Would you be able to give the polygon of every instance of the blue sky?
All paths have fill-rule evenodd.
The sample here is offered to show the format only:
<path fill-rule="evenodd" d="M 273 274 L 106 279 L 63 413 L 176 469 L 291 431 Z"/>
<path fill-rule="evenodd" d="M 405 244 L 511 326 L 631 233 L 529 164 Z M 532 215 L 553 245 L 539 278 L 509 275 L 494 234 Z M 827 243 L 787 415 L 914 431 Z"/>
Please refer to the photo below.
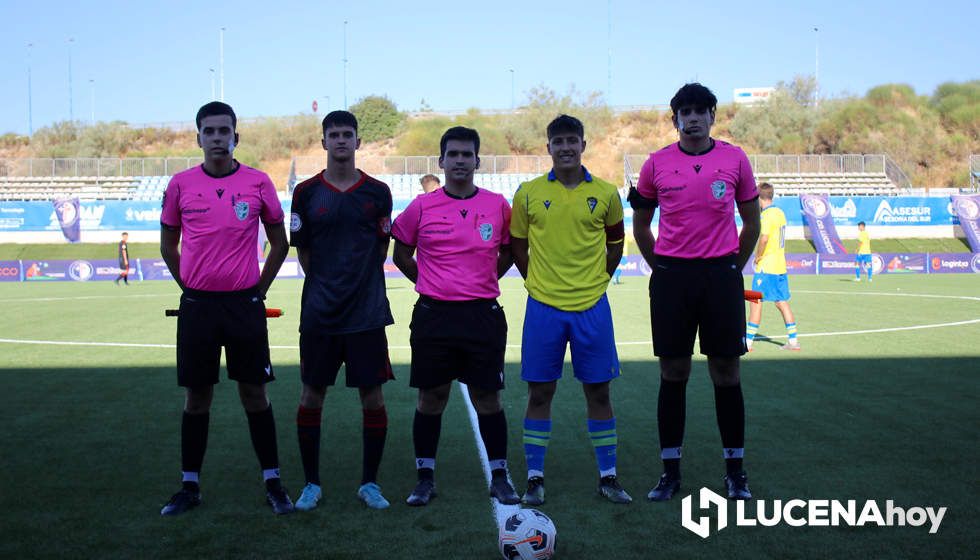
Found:
<path fill-rule="evenodd" d="M 94 79 L 95 119 L 144 123 L 190 121 L 199 106 L 211 98 L 211 67 L 219 80 L 219 29 L 224 26 L 224 97 L 242 117 L 310 113 L 312 101 L 342 109 L 345 89 L 343 75 L 344 19 L 347 23 L 347 103 L 369 94 L 387 95 L 403 110 L 419 109 L 422 98 L 435 110 L 506 109 L 511 106 L 512 79 L 518 106 L 531 87 L 543 85 L 564 93 L 573 85 L 579 92 L 600 91 L 615 106 L 664 104 L 682 83 L 696 79 L 712 88 L 722 102 L 731 101 L 733 88 L 767 86 L 813 72 L 818 41 L 820 90 L 827 96 L 862 95 L 872 86 L 895 82 L 911 84 L 919 94 L 931 94 L 940 82 L 979 79 L 980 41 L 976 37 L 980 12 L 976 2 L 832 1 L 659 2 L 634 0 L 449 2 L 435 0 L 318 2 L 240 0 L 236 2 L 135 2 L 113 1 L 27 3 L 19 0 L 0 0 L 0 76 L 0 132 L 28 133 L 28 55 L 30 50 L 33 129 L 69 118 L 68 59 L 71 52 L 73 118 L 87 123 L 91 116 Z"/>

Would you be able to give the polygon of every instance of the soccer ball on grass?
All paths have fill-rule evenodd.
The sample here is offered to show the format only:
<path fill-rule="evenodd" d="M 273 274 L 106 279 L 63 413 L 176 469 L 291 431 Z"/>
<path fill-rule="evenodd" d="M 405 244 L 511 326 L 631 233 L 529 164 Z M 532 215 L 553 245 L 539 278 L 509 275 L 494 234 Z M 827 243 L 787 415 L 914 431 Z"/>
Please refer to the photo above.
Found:
<path fill-rule="evenodd" d="M 499 548 L 504 560 L 548 560 L 554 556 L 557 532 L 555 525 L 547 515 L 535 509 L 521 509 L 501 522 L 499 529 Z"/>

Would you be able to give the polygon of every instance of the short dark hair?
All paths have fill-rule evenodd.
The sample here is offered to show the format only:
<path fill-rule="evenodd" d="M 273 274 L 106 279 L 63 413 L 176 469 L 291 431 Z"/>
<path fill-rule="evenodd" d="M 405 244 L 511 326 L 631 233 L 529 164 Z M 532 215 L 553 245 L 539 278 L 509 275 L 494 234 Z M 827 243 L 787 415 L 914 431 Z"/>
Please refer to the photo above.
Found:
<path fill-rule="evenodd" d="M 327 128 L 334 126 L 349 126 L 353 128 L 356 134 L 358 130 L 358 123 L 356 117 L 351 112 L 343 110 L 336 110 L 327 114 L 322 121 L 322 129 L 325 135 Z"/>
<path fill-rule="evenodd" d="M 670 102 L 670 107 L 675 115 L 681 107 L 688 106 L 692 106 L 706 109 L 713 114 L 715 112 L 717 104 L 717 99 L 711 90 L 699 83 L 686 83 L 680 88 Z"/>
<path fill-rule="evenodd" d="M 866 226 L 865 222 L 863 221 L 859 221 L 857 225 L 860 226 Z"/>
<path fill-rule="evenodd" d="M 443 134 L 440 140 L 440 157 L 445 157 L 446 146 L 450 140 L 465 141 L 472 141 L 474 144 L 475 155 L 479 156 L 480 138 L 478 132 L 474 129 L 461 126 L 457 126 L 449 129 Z"/>
<path fill-rule="evenodd" d="M 420 178 L 420 182 L 423 186 L 427 183 L 436 182 L 434 183 L 440 184 L 440 180 L 437 175 L 431 174 L 427 174 Z"/>
<path fill-rule="evenodd" d="M 762 183 L 757 186 L 760 198 L 767 200 L 772 200 L 774 196 L 774 189 L 772 185 L 766 181 Z"/>
<path fill-rule="evenodd" d="M 232 107 L 225 103 L 218 101 L 212 101 L 202 106 L 199 110 L 196 116 L 196 127 L 200 132 L 202 120 L 207 117 L 221 115 L 229 115 L 232 121 L 232 128 L 237 129 L 237 117 Z"/>
<path fill-rule="evenodd" d="M 565 133 L 570 133 L 575 134 L 584 140 L 584 125 L 579 119 L 565 114 L 561 114 L 549 123 L 547 130 L 547 136 L 549 141 L 555 136 Z"/>
<path fill-rule="evenodd" d="M 121 235 L 126 236 L 128 236 L 128 232 L 123 231 Z"/>

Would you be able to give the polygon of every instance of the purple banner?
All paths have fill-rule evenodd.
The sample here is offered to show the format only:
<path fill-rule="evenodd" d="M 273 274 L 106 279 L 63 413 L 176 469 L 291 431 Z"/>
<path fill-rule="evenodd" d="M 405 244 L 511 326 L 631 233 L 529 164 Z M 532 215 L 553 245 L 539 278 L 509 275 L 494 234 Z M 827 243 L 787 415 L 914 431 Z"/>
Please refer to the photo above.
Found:
<path fill-rule="evenodd" d="M 872 253 L 872 269 L 874 274 L 904 274 L 911 273 L 918 274 L 927 272 L 927 253 Z M 834 256 L 820 255 L 819 262 L 819 274 L 854 274 L 855 266 L 855 256 Z"/>
<path fill-rule="evenodd" d="M 980 253 L 929 253 L 929 273 L 980 273 Z"/>
<path fill-rule="evenodd" d="M 807 233 L 814 244 L 818 253 L 834 255 L 846 254 L 847 250 L 842 243 L 836 230 L 828 194 L 804 194 L 799 196 L 804 224 L 807 228 Z"/>
<path fill-rule="evenodd" d="M 105 280 L 113 280 L 118 277 L 120 271 L 117 260 L 55 260 L 50 261 L 24 261 L 25 266 L 24 279 L 29 282 L 58 280 L 83 282 Z M 135 279 L 137 270 L 135 265 L 131 264 L 129 270 L 130 277 Z"/>
<path fill-rule="evenodd" d="M 927 263 L 926 254 L 922 253 L 873 253 L 872 258 L 872 269 L 874 274 L 892 274 L 927 273 Z"/>
<path fill-rule="evenodd" d="M 80 203 L 77 197 L 71 198 L 60 198 L 52 201 L 59 224 L 66 239 L 71 243 L 75 243 L 80 241 Z"/>
<path fill-rule="evenodd" d="M 965 234 L 971 249 L 974 253 L 980 252 L 980 194 L 972 195 L 952 195 L 951 198 L 953 210 L 956 215 Z"/>
<path fill-rule="evenodd" d="M 0 282 L 14 282 L 22 280 L 21 273 L 21 265 L 19 261 L 0 261 Z"/>
<path fill-rule="evenodd" d="M 817 274 L 817 255 L 813 253 L 785 253 L 787 274 Z M 754 275 L 754 266 L 751 258 L 743 269 L 743 275 Z"/>
<path fill-rule="evenodd" d="M 818 274 L 824 275 L 829 274 L 854 274 L 855 264 L 854 256 L 838 256 L 820 255 L 819 262 L 819 270 Z"/>
<path fill-rule="evenodd" d="M 161 259 L 140 259 L 139 262 L 143 280 L 166 280 L 173 281 L 173 278 L 165 262 Z"/>

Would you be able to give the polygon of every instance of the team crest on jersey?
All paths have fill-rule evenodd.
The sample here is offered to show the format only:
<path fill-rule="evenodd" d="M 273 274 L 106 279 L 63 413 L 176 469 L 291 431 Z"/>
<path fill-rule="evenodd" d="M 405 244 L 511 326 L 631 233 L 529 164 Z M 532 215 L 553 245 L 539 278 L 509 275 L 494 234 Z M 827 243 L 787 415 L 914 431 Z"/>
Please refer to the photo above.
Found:
<path fill-rule="evenodd" d="M 597 205 L 597 199 L 594 197 L 588 197 L 587 199 L 587 203 L 590 210 L 590 213 L 594 213 L 594 211 Z"/>
<path fill-rule="evenodd" d="M 219 188 L 215 191 L 216 193 L 218 198 L 221 199 L 225 191 L 223 188 Z"/>
<path fill-rule="evenodd" d="M 693 167 L 695 171 L 695 172 L 699 174 L 702 167 L 700 164 L 695 164 Z"/>
<path fill-rule="evenodd" d="M 248 217 L 249 211 L 249 205 L 247 201 L 239 201 L 235 203 L 234 208 L 236 216 L 239 220 L 244 221 Z"/>
<path fill-rule="evenodd" d="M 461 217 L 465 219 L 468 213 L 468 210 L 464 209 L 461 209 L 459 210 Z"/>
<path fill-rule="evenodd" d="M 543 203 L 546 209 L 546 210 L 550 208 L 551 201 L 549 200 L 545 200 Z"/>
<path fill-rule="evenodd" d="M 714 181 L 711 186 L 712 193 L 715 199 L 720 199 L 724 196 L 727 187 L 725 181 Z"/>
<path fill-rule="evenodd" d="M 490 241 L 493 235 L 493 225 L 490 223 L 481 223 L 479 226 L 479 230 L 481 237 L 482 241 Z"/>
<path fill-rule="evenodd" d="M 290 213 L 290 222 L 289 226 L 291 232 L 296 232 L 300 230 L 302 226 L 302 221 L 301 216 L 297 213 Z"/>

